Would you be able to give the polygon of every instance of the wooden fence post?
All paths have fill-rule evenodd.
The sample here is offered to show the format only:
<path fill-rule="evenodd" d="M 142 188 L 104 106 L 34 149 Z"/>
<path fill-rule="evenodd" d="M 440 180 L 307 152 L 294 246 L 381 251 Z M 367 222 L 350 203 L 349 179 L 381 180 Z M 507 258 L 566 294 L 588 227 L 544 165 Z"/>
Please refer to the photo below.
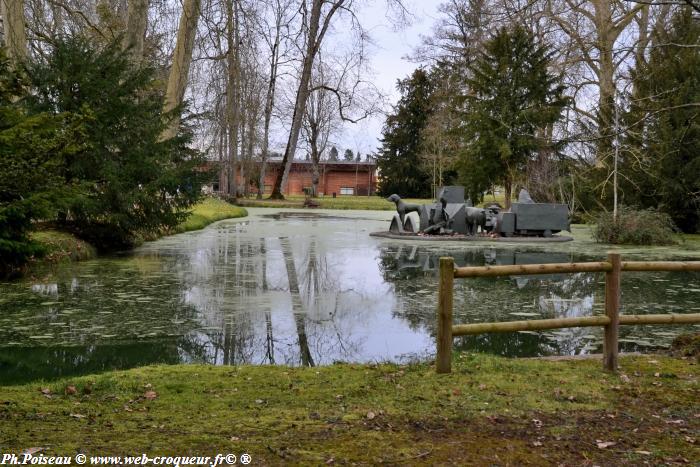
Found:
<path fill-rule="evenodd" d="M 437 373 L 451 373 L 452 350 L 453 340 L 452 336 L 453 306 L 454 261 L 452 257 L 441 257 L 439 261 L 439 267 L 440 275 L 439 284 L 438 307 L 437 311 L 438 317 L 437 342 L 436 369 Z"/>
<path fill-rule="evenodd" d="M 619 320 L 620 294 L 621 264 L 620 254 L 611 252 L 608 255 L 608 261 L 612 266 L 612 271 L 606 272 L 605 283 L 605 310 L 606 314 L 610 319 L 610 323 L 604 327 L 603 362 L 604 369 L 616 373 L 618 366 L 618 342 Z"/>

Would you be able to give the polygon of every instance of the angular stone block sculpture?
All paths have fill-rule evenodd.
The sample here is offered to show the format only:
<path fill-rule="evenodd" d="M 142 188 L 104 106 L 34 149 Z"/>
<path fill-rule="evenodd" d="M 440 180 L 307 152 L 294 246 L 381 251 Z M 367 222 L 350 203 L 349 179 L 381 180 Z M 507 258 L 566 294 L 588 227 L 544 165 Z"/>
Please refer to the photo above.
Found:
<path fill-rule="evenodd" d="M 509 211 L 503 211 L 500 205 L 493 203 L 484 208 L 471 207 L 471 201 L 464 199 L 465 188 L 461 186 L 444 186 L 439 191 L 438 202 L 432 205 L 421 205 L 406 203 L 395 193 L 386 199 L 396 204 L 397 213 L 391 223 L 390 232 L 407 233 L 415 232 L 434 235 L 447 234 L 460 234 L 466 236 L 493 234 L 506 237 L 521 236 L 542 236 L 549 237 L 563 230 L 570 230 L 567 204 L 535 203 L 525 188 L 520 191 L 517 203 L 513 203 Z M 417 212 L 419 222 L 417 226 L 414 219 L 407 215 L 411 212 Z"/>

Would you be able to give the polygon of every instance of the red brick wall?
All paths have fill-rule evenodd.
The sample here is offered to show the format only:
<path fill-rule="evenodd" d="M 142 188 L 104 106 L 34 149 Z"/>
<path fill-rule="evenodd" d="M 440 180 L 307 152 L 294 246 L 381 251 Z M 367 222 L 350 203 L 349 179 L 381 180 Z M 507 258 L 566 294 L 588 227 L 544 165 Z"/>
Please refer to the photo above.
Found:
<path fill-rule="evenodd" d="M 340 197 L 340 187 L 349 187 L 354 189 L 356 194 L 366 195 L 369 185 L 373 194 L 376 190 L 376 178 L 374 173 L 371 174 L 371 185 L 369 175 L 366 167 L 360 166 L 356 176 L 354 166 L 350 171 L 346 171 L 330 168 L 324 170 L 322 165 L 318 190 L 326 196 L 331 196 L 334 192 Z M 302 188 L 311 187 L 311 176 L 310 167 L 304 166 L 293 166 L 288 178 L 288 183 L 287 190 L 284 194 L 300 195 L 304 193 Z M 278 166 L 268 167 L 266 171 L 265 182 L 266 188 L 265 193 L 270 193 L 277 176 Z M 256 192 L 253 187 L 250 192 Z"/>

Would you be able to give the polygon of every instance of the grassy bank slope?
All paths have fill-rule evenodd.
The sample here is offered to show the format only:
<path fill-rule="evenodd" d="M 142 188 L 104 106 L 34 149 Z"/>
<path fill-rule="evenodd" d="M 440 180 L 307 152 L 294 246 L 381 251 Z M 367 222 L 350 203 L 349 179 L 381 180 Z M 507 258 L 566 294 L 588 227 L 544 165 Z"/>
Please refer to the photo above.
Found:
<path fill-rule="evenodd" d="M 237 206 L 216 198 L 206 198 L 193 207 L 189 216 L 186 220 L 175 228 L 176 233 L 199 230 L 214 222 L 225 219 L 238 218 L 247 216 L 247 212 L 244 208 Z"/>
<path fill-rule="evenodd" d="M 658 356 L 625 357 L 621 361 L 622 376 L 605 374 L 598 360 L 561 361 L 513 360 L 481 355 L 461 355 L 456 359 L 454 374 L 437 376 L 429 365 L 338 365 L 316 368 L 293 368 L 269 366 L 214 367 L 210 366 L 156 366 L 59 381 L 0 388 L 0 444 L 4 452 L 19 452 L 27 448 L 42 447 L 45 455 L 55 454 L 174 455 L 214 455 L 218 453 L 250 453 L 255 465 L 281 464 L 316 465 L 338 463 L 376 464 L 381 462 L 398 464 L 547 465 L 633 465 L 700 461 L 696 436 L 700 428 L 698 368 L 694 361 Z"/>

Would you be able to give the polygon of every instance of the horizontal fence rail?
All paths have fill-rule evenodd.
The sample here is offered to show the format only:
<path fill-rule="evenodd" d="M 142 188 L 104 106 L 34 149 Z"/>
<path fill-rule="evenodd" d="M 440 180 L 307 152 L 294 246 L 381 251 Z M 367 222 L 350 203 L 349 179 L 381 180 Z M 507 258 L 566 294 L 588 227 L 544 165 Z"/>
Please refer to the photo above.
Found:
<path fill-rule="evenodd" d="M 700 323 L 700 313 L 682 314 L 620 315 L 620 277 L 622 271 L 700 271 L 700 261 L 657 261 L 653 262 L 635 261 L 621 261 L 619 253 L 608 253 L 608 261 L 576 263 L 563 263 L 470 267 L 455 268 L 453 257 L 440 257 L 440 280 L 437 315 L 438 320 L 436 368 L 438 373 L 450 373 L 451 367 L 453 337 L 467 335 L 579 327 L 603 326 L 605 330 L 603 349 L 603 362 L 605 370 L 616 371 L 618 351 L 618 329 L 620 325 L 681 324 L 689 324 Z M 578 273 L 581 272 L 605 272 L 605 315 L 597 316 L 514 321 L 493 323 L 480 323 L 453 325 L 453 298 L 455 278 L 487 277 L 564 273 Z"/>
<path fill-rule="evenodd" d="M 621 263 L 621 271 L 638 271 L 642 272 L 647 271 L 659 271 L 678 272 L 689 271 L 687 272 L 696 271 L 700 271 L 700 261 L 689 261 L 681 262 L 682 261 L 673 262 L 667 261 L 661 262 L 626 261 Z"/>
<path fill-rule="evenodd" d="M 474 335 L 485 333 L 496 333 L 513 332 L 529 330 L 541 330 L 574 327 L 586 327 L 605 326 L 610 324 L 610 318 L 606 316 L 591 316 L 589 317 L 579 317 L 555 319 L 547 319 L 514 321 L 494 323 L 481 323 L 461 325 L 453 325 L 452 330 L 452 336 Z M 700 322 L 700 313 L 694 314 L 665 314 L 643 315 L 619 315 L 619 325 L 675 324 L 691 324 Z"/>
<path fill-rule="evenodd" d="M 590 263 L 557 263 L 543 264 L 521 265 L 488 266 L 478 267 L 468 267 L 456 268 L 454 271 L 454 278 L 485 277 L 491 277 L 517 275 L 527 275 L 582 272 L 606 272 L 612 270 L 612 265 L 606 262 L 592 262 Z"/>

